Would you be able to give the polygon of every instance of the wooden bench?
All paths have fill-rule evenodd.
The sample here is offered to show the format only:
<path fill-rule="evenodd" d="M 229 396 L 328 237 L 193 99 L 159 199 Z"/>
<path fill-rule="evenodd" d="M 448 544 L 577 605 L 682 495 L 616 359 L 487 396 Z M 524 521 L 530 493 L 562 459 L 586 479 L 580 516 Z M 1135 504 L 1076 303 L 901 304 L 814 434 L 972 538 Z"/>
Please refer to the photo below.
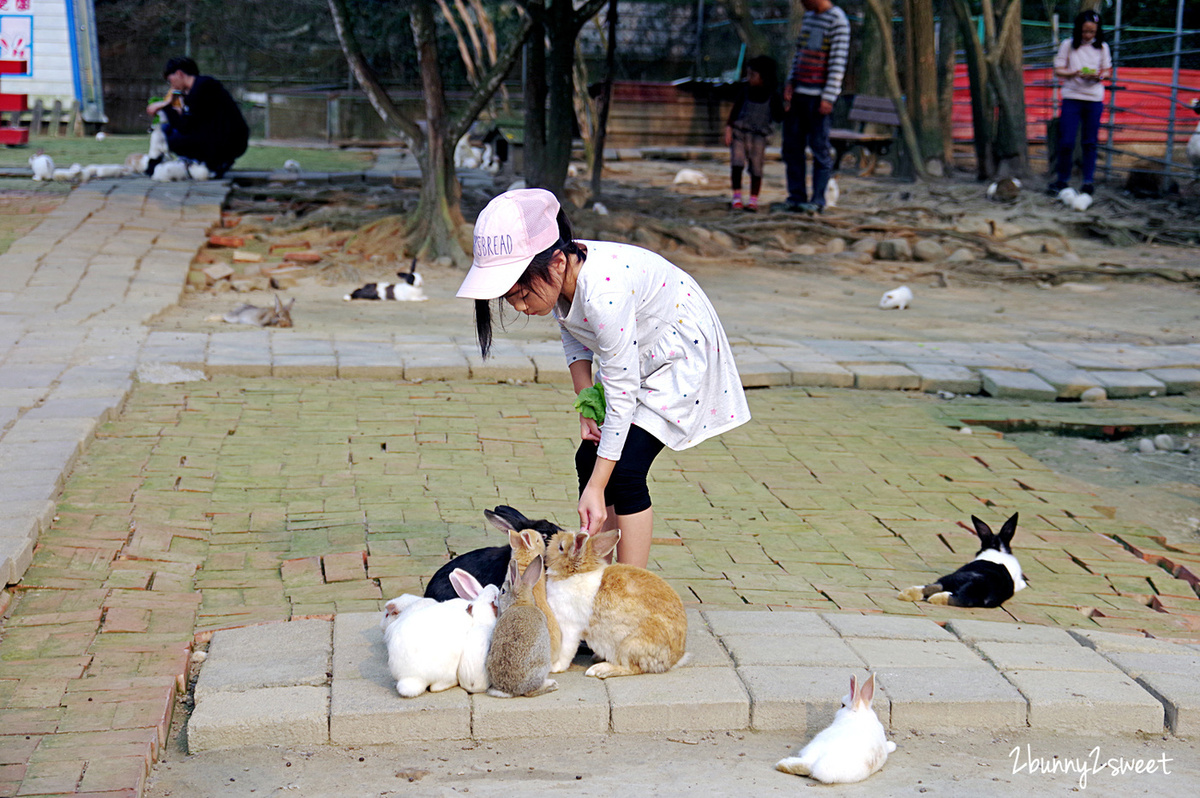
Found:
<path fill-rule="evenodd" d="M 891 98 L 865 95 L 855 95 L 847 120 L 857 124 L 857 129 L 831 129 L 829 135 L 830 143 L 835 152 L 833 171 L 837 173 L 843 158 L 851 148 L 860 147 L 864 153 L 862 175 L 873 174 L 879 156 L 886 155 L 895 139 L 894 129 L 900 128 L 900 121 Z M 867 124 L 890 126 L 894 131 L 885 133 L 863 132 Z"/>

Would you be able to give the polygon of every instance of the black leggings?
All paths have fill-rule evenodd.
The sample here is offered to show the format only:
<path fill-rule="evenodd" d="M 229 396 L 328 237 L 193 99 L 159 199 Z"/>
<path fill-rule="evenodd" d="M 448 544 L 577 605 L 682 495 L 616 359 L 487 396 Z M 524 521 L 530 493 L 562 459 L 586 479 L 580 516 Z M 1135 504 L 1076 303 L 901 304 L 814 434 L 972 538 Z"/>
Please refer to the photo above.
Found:
<path fill-rule="evenodd" d="M 652 505 L 647 483 L 648 470 L 655 458 L 665 445 L 649 433 L 635 425 L 631 425 L 621 456 L 617 462 L 605 490 L 605 504 L 613 507 L 616 515 L 629 515 L 649 509 Z M 579 488 L 581 494 L 592 474 L 597 455 L 598 443 L 590 441 L 582 441 L 576 455 L 576 467 L 579 479 Z"/>

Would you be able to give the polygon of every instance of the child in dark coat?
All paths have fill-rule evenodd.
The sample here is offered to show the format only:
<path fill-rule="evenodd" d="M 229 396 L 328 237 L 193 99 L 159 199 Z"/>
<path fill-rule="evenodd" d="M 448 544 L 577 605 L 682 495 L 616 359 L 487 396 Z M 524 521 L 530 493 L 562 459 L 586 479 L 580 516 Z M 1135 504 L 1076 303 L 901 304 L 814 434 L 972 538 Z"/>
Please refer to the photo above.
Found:
<path fill-rule="evenodd" d="M 766 145 L 776 122 L 782 120 L 784 114 L 782 101 L 777 90 L 777 65 L 770 56 L 758 56 L 749 60 L 746 79 L 734 102 L 725 130 L 725 142 L 731 149 L 732 208 L 756 212 L 762 179 Z M 748 165 L 750 176 L 750 195 L 744 205 L 742 199 L 742 172 Z"/>

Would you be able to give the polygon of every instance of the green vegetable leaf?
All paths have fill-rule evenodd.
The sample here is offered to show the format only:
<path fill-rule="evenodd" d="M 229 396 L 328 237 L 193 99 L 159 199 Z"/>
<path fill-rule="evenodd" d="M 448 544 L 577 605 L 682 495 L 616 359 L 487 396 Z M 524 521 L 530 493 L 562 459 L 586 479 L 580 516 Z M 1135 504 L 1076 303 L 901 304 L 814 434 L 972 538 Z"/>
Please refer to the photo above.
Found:
<path fill-rule="evenodd" d="M 581 391 L 574 402 L 574 408 L 582 415 L 593 420 L 602 425 L 605 417 L 606 403 L 603 386 L 598 383 Z"/>

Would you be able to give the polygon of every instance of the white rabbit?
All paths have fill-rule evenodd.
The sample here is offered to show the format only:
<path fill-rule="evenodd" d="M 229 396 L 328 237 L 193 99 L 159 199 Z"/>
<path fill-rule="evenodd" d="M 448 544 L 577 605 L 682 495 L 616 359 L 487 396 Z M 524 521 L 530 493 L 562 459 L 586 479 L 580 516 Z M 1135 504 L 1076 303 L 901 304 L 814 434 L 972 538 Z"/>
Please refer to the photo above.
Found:
<path fill-rule="evenodd" d="M 385 605 L 383 615 L 381 619 L 381 629 L 385 631 L 385 637 L 389 626 L 402 614 L 407 610 L 414 607 L 438 603 L 433 599 L 428 599 L 412 594 L 404 594 L 388 601 Z"/>
<path fill-rule="evenodd" d="M 859 690 L 855 676 L 851 675 L 851 693 L 842 699 L 842 708 L 838 710 L 832 723 L 820 732 L 800 751 L 779 761 L 775 766 L 778 771 L 797 775 L 805 775 L 824 783 L 850 783 L 862 781 L 883 767 L 889 753 L 896 749 L 895 743 L 887 740 L 883 726 L 871 707 L 875 686 L 875 678 L 873 673 Z"/>
<path fill-rule="evenodd" d="M 1084 193 L 1079 193 L 1074 199 L 1071 204 L 1074 210 L 1082 212 L 1089 209 L 1093 201 L 1092 195 Z"/>
<path fill-rule="evenodd" d="M 82 165 L 76 163 L 68 168 L 57 168 L 53 170 L 52 177 L 53 181 L 68 182 L 73 182 L 79 179 L 82 173 L 83 169 Z"/>
<path fill-rule="evenodd" d="M 39 181 L 48 181 L 53 179 L 55 168 L 52 158 L 40 151 L 29 158 L 29 163 L 33 172 L 32 180 Z"/>
<path fill-rule="evenodd" d="M 174 160 L 159 163 L 154 169 L 151 179 L 160 182 L 169 182 L 187 180 L 189 176 L 187 165 L 182 161 Z"/>
<path fill-rule="evenodd" d="M 1057 195 L 1057 199 L 1064 204 L 1069 206 L 1073 205 L 1074 201 L 1078 195 L 1078 193 L 1075 189 L 1067 187 L 1061 190 Z"/>
<path fill-rule="evenodd" d="M 456 168 L 478 168 L 480 164 L 480 158 L 476 148 L 471 146 L 468 135 L 463 135 L 457 143 L 454 152 L 454 164 Z"/>
<path fill-rule="evenodd" d="M 401 697 L 416 697 L 427 689 L 434 693 L 458 685 L 458 671 L 468 633 L 475 622 L 468 608 L 472 605 L 466 598 L 494 601 L 499 592 L 493 584 L 484 589 L 475 578 L 465 571 L 457 568 L 449 577 L 459 595 L 464 597 L 441 602 L 408 606 L 387 629 L 385 637 L 388 650 L 389 668 Z"/>
<path fill-rule="evenodd" d="M 676 185 L 681 184 L 696 185 L 703 186 L 708 184 L 708 178 L 704 173 L 695 169 L 685 168 L 678 171 L 673 181 Z"/>
<path fill-rule="evenodd" d="M 301 171 L 300 163 L 294 159 L 287 159 L 283 165 L 283 169 L 288 172 L 297 173 Z"/>
<path fill-rule="evenodd" d="M 162 129 L 162 125 L 153 125 L 150 129 L 150 142 L 148 155 L 151 160 L 164 157 L 168 154 L 169 149 L 166 135 Z"/>
<path fill-rule="evenodd" d="M 469 693 L 485 692 L 489 686 L 489 678 L 486 666 L 486 661 L 499 612 L 498 604 L 500 588 L 495 585 L 485 585 L 467 607 L 472 623 L 465 636 L 457 672 L 458 684 Z"/>
<path fill-rule="evenodd" d="M 913 292 L 906 286 L 902 286 L 885 293 L 881 298 L 879 305 L 880 309 L 906 309 L 913 298 Z"/>
<path fill-rule="evenodd" d="M 83 168 L 81 179 L 85 182 L 94 179 L 109 179 L 122 177 L 128 174 L 127 166 L 114 164 L 90 164 Z"/>
<path fill-rule="evenodd" d="M 832 177 L 828 181 L 824 195 L 825 207 L 835 207 L 839 201 L 840 195 L 840 188 L 836 178 Z"/>
<path fill-rule="evenodd" d="M 201 162 L 189 162 L 186 166 L 187 172 L 190 178 L 197 181 L 204 181 L 210 179 L 211 173 L 207 165 Z"/>
<path fill-rule="evenodd" d="M 127 173 L 134 174 L 145 174 L 149 163 L 149 155 L 142 153 L 131 153 L 126 158 L 124 164 Z"/>

